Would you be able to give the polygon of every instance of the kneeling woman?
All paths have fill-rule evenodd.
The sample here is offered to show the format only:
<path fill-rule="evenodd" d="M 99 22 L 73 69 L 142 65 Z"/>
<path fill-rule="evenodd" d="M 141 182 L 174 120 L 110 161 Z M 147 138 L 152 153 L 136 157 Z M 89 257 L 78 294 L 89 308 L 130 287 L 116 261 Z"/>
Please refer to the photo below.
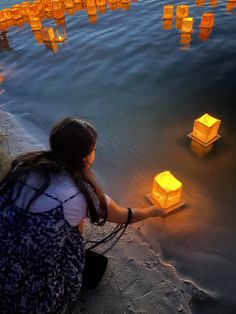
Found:
<path fill-rule="evenodd" d="M 52 313 L 65 313 L 72 308 L 79 294 L 81 288 L 85 254 L 83 238 L 78 228 L 85 217 L 89 217 L 92 223 L 102 225 L 107 221 L 123 224 L 127 221 L 128 209 L 120 206 L 102 192 L 96 184 L 90 169 L 95 157 L 97 132 L 94 127 L 86 121 L 76 118 L 65 118 L 54 126 L 50 134 L 50 150 L 44 151 L 30 152 L 20 156 L 13 161 L 10 169 L 0 185 L 0 305 L 1 313 L 11 314 L 22 313 L 35 313 L 39 314 Z M 133 208 L 131 224 L 149 217 L 162 215 L 163 211 L 157 207 L 152 206 L 145 208 Z"/>

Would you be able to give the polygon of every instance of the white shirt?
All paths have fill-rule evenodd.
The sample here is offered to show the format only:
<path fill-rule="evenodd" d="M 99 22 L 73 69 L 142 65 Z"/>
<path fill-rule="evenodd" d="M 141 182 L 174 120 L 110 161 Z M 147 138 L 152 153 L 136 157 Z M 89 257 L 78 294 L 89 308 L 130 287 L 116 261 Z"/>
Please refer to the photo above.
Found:
<path fill-rule="evenodd" d="M 49 187 L 44 191 L 48 194 L 62 201 L 62 202 L 66 200 L 77 193 L 77 195 L 63 204 L 64 216 L 67 221 L 73 226 L 79 225 L 82 220 L 87 217 L 87 202 L 84 195 L 82 193 L 78 193 L 79 190 L 71 176 L 65 172 L 60 173 L 51 175 L 51 181 Z M 29 175 L 26 181 L 26 185 L 24 185 L 20 194 L 16 201 L 16 205 L 22 208 L 25 208 L 32 196 L 32 188 L 40 188 L 41 182 L 41 176 L 35 173 Z M 42 193 L 31 205 L 30 210 L 33 213 L 45 212 L 50 210 L 54 208 L 60 204 L 58 201 Z M 90 189 L 89 189 L 92 199 L 96 208 L 98 212 L 100 211 L 99 200 L 95 193 Z M 106 202 L 109 207 L 110 202 L 110 198 L 105 194 Z"/>

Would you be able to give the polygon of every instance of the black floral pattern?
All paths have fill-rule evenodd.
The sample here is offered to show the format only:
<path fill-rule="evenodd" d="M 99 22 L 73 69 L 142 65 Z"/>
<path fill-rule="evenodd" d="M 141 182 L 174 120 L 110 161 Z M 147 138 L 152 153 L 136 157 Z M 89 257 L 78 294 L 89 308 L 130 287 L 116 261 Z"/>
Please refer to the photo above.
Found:
<path fill-rule="evenodd" d="M 78 229 L 70 225 L 64 218 L 62 202 L 55 208 L 47 212 L 35 213 L 27 212 L 22 208 L 15 206 L 13 202 L 2 210 L 1 205 L 5 198 L 1 196 L 0 200 L 0 313 L 5 314 L 32 313 L 43 314 L 50 313 L 52 314 L 67 313 L 73 306 L 79 295 L 82 282 L 82 275 L 84 264 L 84 243 L 83 238 Z"/>

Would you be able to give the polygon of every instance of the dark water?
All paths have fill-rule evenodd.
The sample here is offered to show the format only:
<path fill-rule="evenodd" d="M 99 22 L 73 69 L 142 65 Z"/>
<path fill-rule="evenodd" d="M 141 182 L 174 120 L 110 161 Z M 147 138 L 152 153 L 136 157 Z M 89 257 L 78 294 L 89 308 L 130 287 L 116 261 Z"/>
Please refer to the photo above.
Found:
<path fill-rule="evenodd" d="M 130 9 L 107 10 L 104 14 L 98 14 L 96 24 L 89 23 L 85 10 L 66 16 L 65 23 L 68 41 L 58 45 L 57 53 L 36 42 L 28 24 L 11 28 L 4 35 L 0 48 L 0 70 L 4 76 L 0 98 L 0 108 L 14 114 L 31 134 L 46 144 L 51 125 L 62 116 L 79 115 L 93 123 L 98 128 L 99 138 L 95 170 L 107 193 L 125 205 L 135 206 L 147 204 L 143 196 L 151 190 L 153 175 L 168 168 L 183 182 L 187 208 L 163 220 L 149 219 L 141 229 L 142 236 L 156 249 L 160 247 L 164 257 L 174 265 L 180 273 L 218 296 L 220 304 L 207 306 L 200 304 L 194 308 L 199 313 L 236 313 L 235 291 L 236 287 L 236 198 L 235 193 L 236 181 L 236 132 L 234 108 L 236 96 L 236 9 L 229 11 L 230 4 L 220 0 L 214 7 L 208 0 L 200 7 L 194 2 L 189 2 L 189 15 L 195 18 L 191 44 L 180 45 L 180 35 L 174 20 L 172 30 L 163 30 L 162 12 L 164 4 L 178 4 L 182 2 L 148 1 L 131 2 Z M 191 131 L 194 119 L 207 112 L 222 120 L 220 131 L 222 137 L 208 153 L 198 149 L 192 150 L 186 135 Z M 208 40 L 200 40 L 198 27 L 203 12 L 215 12 L 215 24 Z M 44 20 L 43 25 L 56 27 L 55 20 Z M 12 4 L 18 1 L 1 1 L 0 9 Z"/>

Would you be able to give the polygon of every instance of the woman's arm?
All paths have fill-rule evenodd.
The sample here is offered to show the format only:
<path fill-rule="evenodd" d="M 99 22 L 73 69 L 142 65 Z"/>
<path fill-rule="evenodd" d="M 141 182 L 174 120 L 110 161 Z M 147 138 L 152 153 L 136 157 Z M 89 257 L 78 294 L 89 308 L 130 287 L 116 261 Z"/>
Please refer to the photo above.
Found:
<path fill-rule="evenodd" d="M 128 216 L 128 209 L 117 204 L 114 200 L 110 199 L 110 202 L 108 206 L 108 215 L 107 220 L 115 223 L 122 224 L 126 223 Z M 132 218 L 131 223 L 135 223 L 143 220 L 150 217 L 154 217 L 161 216 L 165 214 L 165 211 L 160 208 L 156 206 L 148 206 L 150 207 L 140 208 L 132 208 Z"/>

